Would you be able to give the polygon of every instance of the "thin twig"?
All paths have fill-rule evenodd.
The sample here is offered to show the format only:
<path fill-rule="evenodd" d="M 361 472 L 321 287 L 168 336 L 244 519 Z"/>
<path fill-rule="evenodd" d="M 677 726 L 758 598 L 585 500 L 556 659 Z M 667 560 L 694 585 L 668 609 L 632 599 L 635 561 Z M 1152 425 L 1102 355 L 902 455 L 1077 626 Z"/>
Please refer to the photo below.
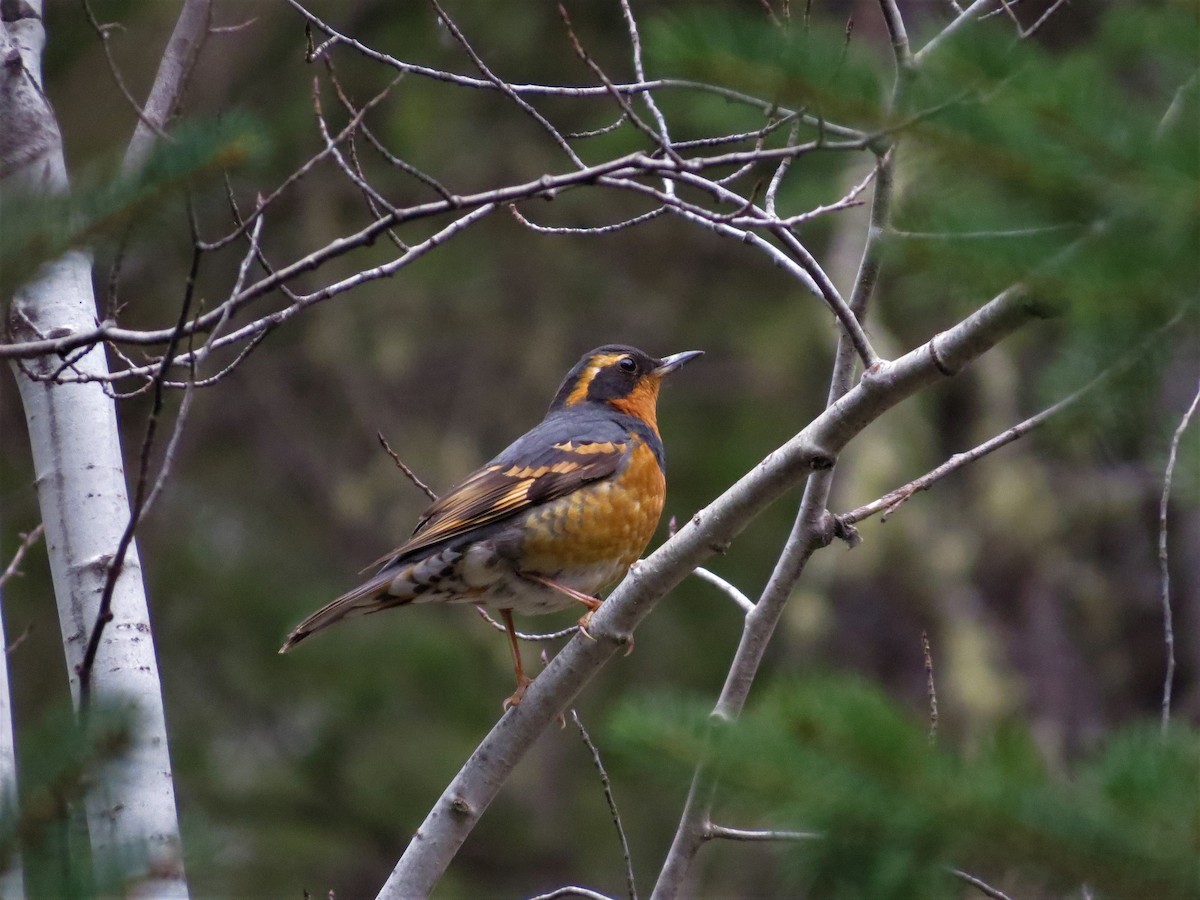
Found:
<path fill-rule="evenodd" d="M 664 133 L 657 132 L 646 123 L 634 112 L 628 98 L 615 88 L 615 84 L 585 50 L 573 27 L 571 19 L 565 7 L 560 3 L 558 7 L 559 15 L 566 29 L 568 38 L 575 53 L 581 60 L 605 86 L 630 123 L 657 144 L 668 157 L 678 164 L 682 164 L 682 159 L 670 144 L 669 137 Z M 657 111 L 657 107 L 650 101 L 652 111 Z M 672 187 L 668 185 L 666 189 L 669 193 Z M 633 22 L 631 16 L 628 21 Z"/>
<path fill-rule="evenodd" d="M 429 0 L 443 24 L 457 43 L 461 46 L 476 67 L 492 85 L 510 99 L 545 130 L 578 168 L 585 168 L 585 165 L 562 134 L 539 112 L 525 100 L 507 83 L 494 74 L 467 40 L 464 34 L 436 0 Z"/>
<path fill-rule="evenodd" d="M 571 711 L 571 716 L 580 733 L 581 739 L 592 755 L 593 762 L 599 774 L 604 795 L 621 844 L 626 873 L 629 900 L 638 900 L 630 849 L 622 822 L 612 791 L 610 781 L 597 747 L 591 739 L 574 707 Z"/>
<path fill-rule="evenodd" d="M 499 86 L 492 80 L 463 75 L 403 61 L 374 49 L 339 31 L 306 8 L 297 0 L 285 0 L 310 25 L 330 36 L 331 42 L 348 46 L 363 57 L 403 72 L 410 73 L 437 81 L 475 89 L 498 90 L 505 88 L 519 95 L 594 98 L 608 96 L 609 90 L 605 85 L 554 85 L 505 83 Z M 794 111 L 779 106 L 776 101 L 764 99 L 725 87 L 686 79 L 663 78 L 646 81 L 613 84 L 614 89 L 624 94 L 633 95 L 664 89 L 695 91 L 714 95 L 731 102 L 746 105 L 766 113 L 790 114 Z M 863 132 L 837 123 L 825 121 L 821 125 L 830 133 L 852 140 L 861 141 L 866 137 Z M 818 123 L 817 117 L 804 114 L 804 120 L 812 126 Z"/>
<path fill-rule="evenodd" d="M 771 216 L 776 216 L 776 198 L 785 176 L 790 168 L 794 159 L 793 157 L 787 157 L 779 162 L 768 185 L 764 200 L 764 210 Z M 799 134 L 799 122 L 794 122 L 787 139 L 787 143 L 790 147 L 797 142 Z"/>
<path fill-rule="evenodd" d="M 20 535 L 22 542 L 15 552 L 8 566 L 0 576 L 0 589 L 14 576 L 21 574 L 19 567 L 25 555 L 37 542 L 44 535 L 44 522 L 29 532 Z"/>
<path fill-rule="evenodd" d="M 721 839 L 749 842 L 804 842 L 824 839 L 824 835 L 818 832 L 779 830 L 751 830 L 737 829 L 716 825 L 710 822 L 705 825 L 701 836 L 706 840 Z M 1012 900 L 1007 895 L 973 875 L 959 869 L 949 868 L 946 871 L 995 900 Z"/>
<path fill-rule="evenodd" d="M 715 136 L 673 141 L 672 145 L 676 150 L 680 150 L 720 146 L 747 141 L 758 141 L 765 136 L 769 135 L 786 124 L 791 123 L 798 128 L 799 116 L 796 112 L 777 115 L 770 115 L 767 124 L 760 128 L 755 130 Z M 797 138 L 798 130 L 788 141 L 789 145 L 795 144 Z"/>
<path fill-rule="evenodd" d="M 438 498 L 435 492 L 408 467 L 392 449 L 381 431 L 377 431 L 377 437 L 382 447 L 392 459 L 395 464 L 408 479 L 415 486 L 425 494 L 431 502 L 436 502 Z"/>
<path fill-rule="evenodd" d="M 579 631 L 578 624 L 553 633 L 533 633 L 515 632 L 516 637 L 520 640 L 532 642 L 542 642 L 561 639 L 572 636 Z M 506 626 L 498 622 L 481 606 L 477 606 L 476 610 L 481 617 L 495 629 L 507 633 Z"/>
<path fill-rule="evenodd" d="M 614 132 L 624 125 L 627 120 L 626 116 L 623 111 L 616 120 L 608 125 L 596 129 L 571 132 L 567 132 L 563 135 L 571 140 L 593 138 Z"/>
<path fill-rule="evenodd" d="M 1042 15 L 1034 24 L 1027 29 L 1021 32 L 1020 39 L 1028 39 L 1034 35 L 1067 0 L 1056 0 Z"/>
<path fill-rule="evenodd" d="M 157 140 L 180 104 L 184 91 L 200 55 L 204 42 L 210 33 L 212 5 L 211 0 L 185 0 L 174 28 L 165 48 L 148 97 L 122 161 L 122 171 L 128 174 L 137 171 L 144 164 Z"/>
<path fill-rule="evenodd" d="M 1065 223 L 1063 224 L 1016 229 L 964 232 L 928 232 L 891 229 L 886 232 L 888 237 L 913 240 L 947 240 L 945 241 L 1026 237 L 1066 231 L 1080 231 L 1088 227 L 1083 223 Z"/>
<path fill-rule="evenodd" d="M 139 121 L 155 135 L 161 139 L 170 140 L 169 136 L 163 131 L 161 125 L 152 121 L 145 112 L 128 87 L 112 53 L 110 42 L 110 34 L 124 27 L 113 23 L 105 24 L 99 21 L 87 0 L 82 0 L 82 6 L 87 20 L 100 41 L 110 72 L 119 91 L 133 110 Z"/>
<path fill-rule="evenodd" d="M 143 505 L 142 512 L 143 517 L 149 513 L 164 488 L 174 463 L 195 395 L 195 374 L 208 356 L 223 327 L 227 323 L 229 316 L 225 316 L 213 329 L 199 351 L 191 351 L 189 360 L 190 378 L 185 384 L 183 398 L 175 420 L 171 437 L 165 450 L 156 480 Z M 247 250 L 240 264 L 231 293 L 236 295 L 243 286 L 251 266 L 258 253 L 258 248 L 265 219 L 259 216 L 250 232 Z M 193 223 L 193 239 L 197 234 Z M 162 378 L 158 382 L 166 387 Z"/>
<path fill-rule="evenodd" d="M 641 82 L 646 82 L 640 34 L 629 0 L 619 0 L 630 39 L 635 76 Z M 666 120 L 655 100 L 651 91 L 645 91 L 642 95 L 643 100 L 655 121 L 658 128 L 657 134 L 665 147 L 671 147 L 671 140 Z M 664 181 L 664 190 L 668 193 L 672 193 L 675 187 L 672 183 Z"/>
<path fill-rule="evenodd" d="M 581 897 L 587 900 L 614 900 L 607 895 L 588 889 L 577 886 L 565 886 L 550 892 L 529 898 L 529 900 L 555 900 L 566 897 Z"/>
<path fill-rule="evenodd" d="M 901 71 L 912 68 L 913 60 L 909 40 L 903 19 L 896 0 L 880 0 L 880 5 L 892 45 L 894 58 L 898 67 Z"/>
<path fill-rule="evenodd" d="M 1200 85 L 1200 70 L 1198 70 L 1175 91 L 1169 104 L 1158 124 L 1155 134 L 1156 140 L 1160 140 L 1173 126 L 1178 120 L 1182 112 L 1188 93 Z"/>
<path fill-rule="evenodd" d="M 1159 512 L 1158 554 L 1161 578 L 1161 602 L 1163 613 L 1166 664 L 1161 705 L 1161 725 L 1163 733 L 1167 732 L 1170 720 L 1172 691 L 1176 664 L 1172 609 L 1170 599 L 1170 573 L 1168 561 L 1168 515 L 1170 494 L 1179 446 L 1183 435 L 1200 402 L 1200 386 L 1197 392 L 1174 432 L 1171 442 L 1164 477 Z"/>
<path fill-rule="evenodd" d="M 746 613 L 752 612 L 755 607 L 754 602 L 744 593 L 734 585 L 706 568 L 698 567 L 693 571 L 694 575 L 716 587 L 729 597 Z"/>
<path fill-rule="evenodd" d="M 657 217 L 666 212 L 665 207 L 658 207 L 648 212 L 623 221 L 601 226 L 581 227 L 547 226 L 534 223 L 521 214 L 515 204 L 509 204 L 508 209 L 515 219 L 527 228 L 538 233 L 553 235 L 579 235 L 596 236 L 609 234 L 638 225 Z"/>
<path fill-rule="evenodd" d="M 816 832 L 785 830 L 750 830 L 733 828 L 707 823 L 704 828 L 702 835 L 705 840 L 720 839 L 744 842 L 799 842 L 824 839 L 822 834 Z"/>
<path fill-rule="evenodd" d="M 930 640 L 926 631 L 922 631 L 921 639 L 927 684 L 927 691 L 929 706 L 929 729 L 928 738 L 931 746 L 936 743 L 939 719 L 937 697 L 932 654 Z"/>
<path fill-rule="evenodd" d="M 1126 370 L 1152 349 L 1161 334 L 1175 326 L 1182 317 L 1182 311 L 1154 331 L 1136 347 L 1076 391 L 1047 408 L 988 440 L 967 451 L 953 455 L 950 459 L 920 477 L 872 502 L 837 517 L 843 525 L 851 526 L 882 511 L 881 521 L 885 521 L 903 504 L 917 493 L 928 489 L 937 482 L 967 465 L 1024 436 L 1116 375 Z"/>
<path fill-rule="evenodd" d="M 937 47 L 963 27 L 992 10 L 997 5 L 997 0 L 976 0 L 936 35 L 926 43 L 924 47 L 913 56 L 913 65 L 919 67 L 932 52 Z"/>
<path fill-rule="evenodd" d="M 950 873 L 965 883 L 970 885 L 993 900 L 1013 900 L 1008 895 L 967 872 L 957 869 L 948 869 Z"/>

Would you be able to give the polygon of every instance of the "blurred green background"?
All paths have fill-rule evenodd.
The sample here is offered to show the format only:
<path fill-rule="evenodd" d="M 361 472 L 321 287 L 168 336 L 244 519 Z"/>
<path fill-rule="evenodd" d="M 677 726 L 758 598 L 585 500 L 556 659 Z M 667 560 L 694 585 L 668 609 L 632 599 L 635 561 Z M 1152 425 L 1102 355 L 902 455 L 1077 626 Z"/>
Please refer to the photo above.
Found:
<path fill-rule="evenodd" d="M 165 690 L 190 883 L 195 896 L 372 896 L 443 787 L 498 715 L 511 680 L 506 642 L 468 609 L 412 608 L 349 624 L 281 658 L 275 651 L 296 620 L 354 584 L 357 570 L 403 540 L 426 503 L 376 444 L 376 430 L 434 490 L 442 491 L 540 419 L 563 373 L 589 347 L 619 340 L 658 354 L 703 348 L 706 358 L 675 376 L 659 404 L 670 482 L 665 518 L 690 516 L 823 408 L 836 329 L 828 311 L 759 253 L 668 216 L 604 238 L 545 236 L 497 213 L 403 272 L 313 308 L 274 334 L 227 380 L 198 394 L 169 489 L 139 534 Z M 1112 234 L 1038 288 L 1066 305 L 1063 317 L 1032 326 L 968 371 L 887 414 L 842 456 L 830 508 L 840 512 L 881 495 L 1075 389 L 1195 294 L 1195 93 L 1185 102 L 1181 136 L 1152 141 L 1154 125 L 1196 64 L 1195 13 L 1185 4 L 1147 4 L 1139 19 L 1112 2 L 1063 9 L 1028 49 L 988 55 L 996 19 L 912 91 L 913 110 L 940 103 L 949 84 L 995 79 L 994 106 L 961 108 L 918 129 L 900 154 L 896 227 L 920 233 L 1071 223 L 1065 235 L 990 241 L 897 240 L 890 248 L 868 329 L 880 353 L 897 356 L 973 309 L 1098 217 L 1111 216 Z M 1164 664 L 1157 555 L 1157 509 L 1169 437 L 1196 389 L 1196 317 L 1189 316 L 1147 358 L 1056 422 L 918 496 L 885 524 L 865 522 L 861 547 L 818 553 L 798 587 L 760 675 L 763 684 L 829 670 L 853 672 L 880 686 L 920 723 L 926 707 L 921 631 L 933 642 L 944 746 L 970 749 L 1005 723 L 1026 722 L 1048 767 L 1061 771 L 1119 727 L 1157 716 Z M 464 847 L 441 886 L 444 897 L 530 895 L 571 881 L 619 895 L 624 882 L 619 849 L 588 752 L 572 727 L 543 736 Z M 249 115 L 269 149 L 267 161 L 233 176 L 245 207 L 321 147 L 313 116 L 303 21 L 280 3 L 216 3 L 216 24 L 245 26 L 213 36 L 190 82 L 188 116 Z M 407 77 L 367 121 L 395 152 L 461 194 L 568 169 L 562 153 L 502 96 Z M 622 739 L 607 723 L 626 700 L 668 692 L 712 702 L 741 633 L 738 607 L 694 578 L 669 595 L 638 634 L 636 653 L 607 667 L 576 707 L 603 750 Z M 692 75 L 788 100 L 815 82 L 759 41 L 761 10 L 639 3 L 651 74 Z M 76 172 L 100 171 L 118 157 L 135 121 L 79 8 L 51 3 L 45 77 Z M 68 698 L 48 571 L 39 547 L 4 594 L 7 640 L 28 635 L 9 656 L 23 760 L 38 749 L 25 729 Z M 552 3 L 450 9 L 494 70 L 514 82 L 581 83 L 591 77 L 571 51 Z M 1177 653 L 1176 717 L 1200 719 L 1200 460 L 1194 431 L 1182 444 L 1170 522 Z M 119 278 L 124 320 L 135 327 L 173 321 L 188 264 L 189 235 L 179 201 L 163 203 L 129 241 Z M 277 263 L 295 258 L 369 221 L 360 195 L 332 165 L 320 166 L 268 213 L 263 248 Z M 346 32 L 401 59 L 475 74 L 428 6 L 350 0 L 313 6 Z M 624 752 L 608 760 L 642 886 L 652 883 L 675 828 L 687 784 Z M 821 100 L 864 128 L 879 114 L 892 63 L 876 3 L 812 3 L 812 34 L 827 39 L 855 20 L 845 79 L 858 93 Z M 0 561 L 39 520 L 24 422 L 11 377 L 0 378 Z M 112 48 L 135 97 L 144 95 L 177 12 L 175 3 L 96 2 L 98 17 L 125 24 Z M 707 896 L 770 896 L 791 848 L 715 844 L 701 852 L 701 883 Z M 754 597 L 766 582 L 799 500 L 795 492 L 766 512 L 710 567 Z M 788 212 L 835 200 L 870 169 L 868 153 L 804 156 L 794 165 L 779 202 Z M 806 224 L 801 235 L 845 293 L 852 284 L 867 220 L 862 207 Z M 754 112 L 678 90 L 659 95 L 677 140 L 759 127 Z M 604 224 L 648 208 L 626 195 L 583 190 L 521 209 L 547 225 Z M 590 52 L 620 80 L 632 77 L 618 6 L 575 4 L 571 18 Z M 610 100 L 537 102 L 563 128 L 595 129 L 616 118 Z M 389 70 L 337 52 L 338 77 L 361 103 L 393 78 Z M 308 290 L 392 257 L 382 240 L 299 280 Z M 375 161 L 367 162 L 374 183 L 396 206 L 432 198 L 429 189 Z M 194 195 L 207 238 L 223 233 L 227 220 L 220 180 L 208 177 Z M 213 303 L 230 288 L 241 248 L 208 261 L 199 293 Z M 948 20 L 946 3 L 902 4 L 916 43 Z M 131 473 L 149 401 L 139 396 L 120 407 Z M 644 144 L 627 132 L 579 145 L 589 160 Z M 567 614 L 518 624 L 547 632 L 571 623 Z M 103 296 L 114 252 L 101 250 L 95 280 Z M 324 109 L 343 123 L 326 82 Z M 1027 23 L 1047 3 L 1021 4 Z"/>

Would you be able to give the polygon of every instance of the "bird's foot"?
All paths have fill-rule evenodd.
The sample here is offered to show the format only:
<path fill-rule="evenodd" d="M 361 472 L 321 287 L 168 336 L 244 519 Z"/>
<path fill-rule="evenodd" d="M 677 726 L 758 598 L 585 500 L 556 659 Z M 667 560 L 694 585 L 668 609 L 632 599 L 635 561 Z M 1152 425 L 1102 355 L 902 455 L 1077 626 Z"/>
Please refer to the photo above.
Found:
<path fill-rule="evenodd" d="M 595 610 L 590 610 L 578 621 L 578 626 L 580 633 L 588 639 L 594 641 L 596 640 L 588 629 L 590 624 Z"/>
<path fill-rule="evenodd" d="M 512 707 L 519 705 L 527 689 L 533 682 L 533 680 L 523 675 L 519 675 L 517 682 L 517 687 L 513 694 L 505 700 L 502 705 L 505 712 Z"/>

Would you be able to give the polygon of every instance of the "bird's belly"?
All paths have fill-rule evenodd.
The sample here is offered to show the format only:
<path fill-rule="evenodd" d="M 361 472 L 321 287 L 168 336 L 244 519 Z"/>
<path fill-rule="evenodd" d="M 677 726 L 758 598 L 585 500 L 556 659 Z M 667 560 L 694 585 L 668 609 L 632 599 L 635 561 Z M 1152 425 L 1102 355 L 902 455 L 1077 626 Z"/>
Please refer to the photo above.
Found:
<path fill-rule="evenodd" d="M 455 577 L 442 582 L 434 592 L 415 598 L 415 602 L 444 601 L 508 608 L 522 614 L 548 613 L 581 605 L 577 599 L 528 576 L 536 576 L 593 596 L 623 577 L 646 548 L 658 524 L 663 505 L 664 477 L 653 452 L 643 445 L 633 451 L 625 469 L 615 477 L 596 482 L 528 510 L 491 539 L 474 544 L 455 566 Z"/>
<path fill-rule="evenodd" d="M 561 591 L 518 574 L 500 579 L 473 602 L 500 609 L 505 607 L 523 615 L 536 615 L 555 612 L 570 608 L 578 608 L 582 614 L 584 607 L 578 600 Z M 560 570 L 551 579 L 556 583 L 588 595 L 596 595 L 605 587 L 622 577 L 629 568 L 606 563 L 597 563 Z"/>
<path fill-rule="evenodd" d="M 530 510 L 524 517 L 519 561 L 520 569 L 551 577 L 557 572 L 586 571 L 596 579 L 606 576 L 610 580 L 621 577 L 643 552 L 656 528 L 662 511 L 664 490 L 663 474 L 652 452 L 641 444 L 633 451 L 625 469 L 615 477 L 587 485 L 565 496 Z M 608 581 L 598 581 L 593 588 L 578 587 L 590 593 L 603 587 Z"/>

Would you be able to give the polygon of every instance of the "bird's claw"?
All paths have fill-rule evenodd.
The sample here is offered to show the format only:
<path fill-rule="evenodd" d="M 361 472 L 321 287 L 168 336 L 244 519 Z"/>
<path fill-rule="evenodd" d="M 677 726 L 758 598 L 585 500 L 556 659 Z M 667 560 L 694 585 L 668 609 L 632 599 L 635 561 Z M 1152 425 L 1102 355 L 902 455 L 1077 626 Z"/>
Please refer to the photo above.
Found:
<path fill-rule="evenodd" d="M 519 705 L 527 688 L 532 684 L 532 679 L 524 676 L 518 677 L 517 687 L 513 694 L 503 701 L 502 707 L 505 712 L 511 708 Z"/>
<path fill-rule="evenodd" d="M 590 625 L 593 614 L 593 611 L 589 611 L 578 621 L 578 626 L 580 633 L 588 639 L 594 641 L 596 640 L 588 629 Z"/>

